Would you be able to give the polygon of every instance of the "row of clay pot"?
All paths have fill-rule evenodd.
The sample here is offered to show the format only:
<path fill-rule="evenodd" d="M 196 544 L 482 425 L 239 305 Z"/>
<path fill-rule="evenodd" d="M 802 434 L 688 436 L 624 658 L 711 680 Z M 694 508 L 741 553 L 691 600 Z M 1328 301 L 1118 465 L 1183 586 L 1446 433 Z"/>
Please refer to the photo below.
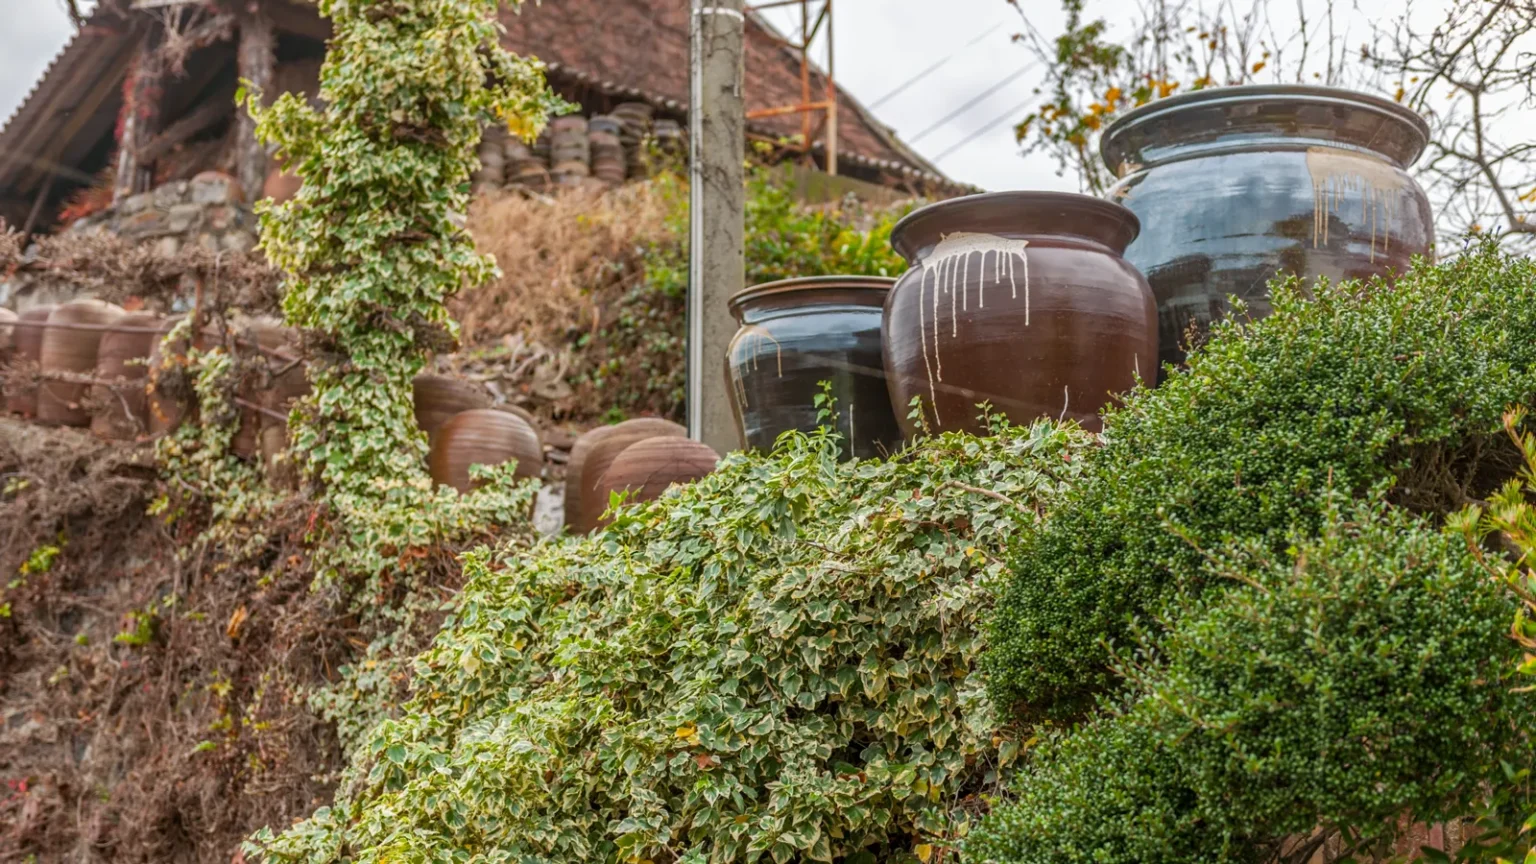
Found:
<path fill-rule="evenodd" d="M 595 429 L 577 439 L 568 462 L 565 495 L 565 523 L 573 533 L 586 533 L 601 526 L 613 493 L 627 493 L 626 502 L 654 501 L 672 485 L 692 482 L 710 474 L 718 463 L 719 455 L 707 445 L 688 439 L 685 428 L 669 421 L 651 418 L 641 418 Z"/>
<path fill-rule="evenodd" d="M 730 304 L 741 325 L 725 362 L 742 445 L 767 450 L 784 431 L 816 429 L 818 382 L 831 381 L 847 456 L 875 456 L 921 431 L 988 433 L 979 403 L 1017 424 L 1065 417 L 1098 430 L 1100 409 L 1141 381 L 1153 385 L 1184 360 L 1187 340 L 1227 313 L 1229 296 L 1242 300 L 1250 318 L 1269 314 L 1268 282 L 1279 273 L 1331 280 L 1385 278 L 1407 271 L 1414 255 L 1432 254 L 1433 222 L 1428 199 L 1407 171 L 1425 147 L 1428 126 L 1404 106 L 1370 95 L 1305 86 L 1215 88 L 1157 101 L 1121 116 L 1102 136 L 1102 158 L 1120 180 L 1105 199 L 1051 192 L 1005 192 L 952 199 L 912 212 L 894 227 L 890 242 L 911 268 L 896 282 L 855 276 L 782 282 L 741 291 Z"/>

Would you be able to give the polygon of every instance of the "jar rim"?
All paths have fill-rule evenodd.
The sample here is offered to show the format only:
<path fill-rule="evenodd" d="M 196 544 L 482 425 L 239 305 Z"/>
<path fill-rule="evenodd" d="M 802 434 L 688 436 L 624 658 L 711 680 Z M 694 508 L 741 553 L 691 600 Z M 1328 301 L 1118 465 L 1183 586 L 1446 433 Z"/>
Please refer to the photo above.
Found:
<path fill-rule="evenodd" d="M 793 293 L 818 291 L 830 289 L 849 290 L 863 290 L 887 293 L 897 281 L 893 278 L 853 275 L 827 275 L 823 276 L 791 278 L 750 286 L 732 295 L 727 302 L 729 310 L 739 318 L 745 305 L 756 300 Z"/>
<path fill-rule="evenodd" d="M 1112 169 L 1123 161 L 1128 149 L 1125 140 L 1133 130 L 1145 127 L 1158 120 L 1196 107 L 1231 106 L 1260 102 L 1329 103 L 1371 111 L 1398 123 L 1403 129 L 1413 131 L 1416 140 L 1404 152 L 1403 167 L 1413 164 L 1428 145 L 1430 127 L 1422 116 L 1403 105 L 1378 95 L 1341 88 L 1299 84 L 1215 86 L 1180 94 L 1147 103 L 1116 119 L 1105 131 L 1100 141 L 1100 158 Z M 1393 157 L 1389 152 L 1365 145 L 1384 156 Z M 1341 146 L 1350 143 L 1341 139 Z"/>
<path fill-rule="evenodd" d="M 928 205 L 910 213 L 895 225 L 891 234 L 892 247 L 909 262 L 914 262 L 917 252 L 931 241 L 939 242 L 938 232 L 922 231 L 933 219 L 959 211 L 973 211 L 978 223 L 990 219 L 1008 222 L 1009 233 L 1026 235 L 1077 236 L 1103 243 L 1120 255 L 1139 234 L 1142 225 L 1134 212 L 1117 202 L 1078 193 L 1047 191 L 1016 190 L 985 193 L 954 198 Z M 1065 229 L 1062 217 L 1073 213 L 1105 218 L 1104 231 L 1078 231 Z M 985 229 L 986 225 L 979 225 L 965 230 Z"/>

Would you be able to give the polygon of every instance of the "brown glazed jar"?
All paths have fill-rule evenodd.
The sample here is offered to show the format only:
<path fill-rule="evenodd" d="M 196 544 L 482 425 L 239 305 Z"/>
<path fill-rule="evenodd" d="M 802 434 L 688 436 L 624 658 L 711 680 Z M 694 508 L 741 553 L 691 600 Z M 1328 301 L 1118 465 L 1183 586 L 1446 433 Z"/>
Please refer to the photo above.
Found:
<path fill-rule="evenodd" d="M 19 314 L 14 329 L 10 363 L 17 376 L 8 387 L 6 405 L 8 412 L 27 418 L 35 418 L 37 411 L 37 386 L 27 377 L 38 373 L 43 339 L 46 332 L 46 322 L 56 308 L 53 304 L 33 308 Z"/>
<path fill-rule="evenodd" d="M 810 433 L 818 427 L 819 410 L 815 403 L 822 381 L 830 381 L 837 408 L 836 427 L 842 437 L 844 458 L 875 458 L 897 450 L 902 436 L 891 405 L 882 358 L 881 333 L 883 306 L 895 280 L 875 277 L 827 276 L 781 281 L 748 288 L 730 299 L 730 310 L 741 326 L 727 351 L 726 366 L 733 410 L 742 446 L 761 451 L 771 450 L 780 434 L 793 430 Z"/>
<path fill-rule="evenodd" d="M 161 324 L 161 318 L 154 313 L 141 312 L 125 315 L 103 334 L 98 351 L 95 378 L 120 382 L 116 384 L 96 384 L 91 387 L 92 400 L 98 407 L 91 424 L 92 432 L 99 437 L 111 440 L 132 440 L 148 431 L 148 406 L 145 382 L 148 372 L 147 362 Z"/>
<path fill-rule="evenodd" d="M 611 426 L 599 427 L 581 436 L 574 445 L 567 469 L 565 508 L 567 526 L 577 533 L 585 533 L 595 527 L 601 515 L 607 508 L 610 499 L 596 492 L 597 485 L 616 457 L 631 445 L 650 438 L 686 438 L 686 429 L 678 424 L 658 418 L 637 418 Z"/>
<path fill-rule="evenodd" d="M 439 431 L 449 420 L 463 412 L 491 407 L 491 398 L 484 388 L 474 383 L 453 377 L 431 374 L 420 374 L 413 382 L 414 413 L 419 428 L 428 435 L 429 444 L 434 443 Z"/>
<path fill-rule="evenodd" d="M 595 492 L 603 499 L 605 509 L 612 493 L 627 491 L 626 504 L 656 500 L 672 485 L 691 483 L 712 473 L 719 462 L 719 455 L 707 445 L 685 438 L 666 437 L 647 439 L 628 446 L 613 461 L 596 485 Z M 601 527 L 602 521 L 600 513 L 595 527 Z"/>
<path fill-rule="evenodd" d="M 960 198 L 924 207 L 901 220 L 893 230 L 892 245 L 913 267 L 900 279 L 886 303 L 884 323 L 885 363 L 892 405 L 907 437 L 920 431 L 909 415 L 912 398 L 920 397 L 930 433 L 961 430 L 986 435 L 977 404 L 985 402 L 1016 425 L 1046 417 L 1074 419 L 1089 429 L 1100 429 L 1099 410 L 1116 394 L 1131 390 L 1139 375 L 1151 376 L 1156 355 L 1156 320 L 1151 293 L 1143 277 L 1120 256 L 1139 228 L 1135 215 L 1119 205 L 1082 195 L 1051 192 L 1000 192 Z"/>
<path fill-rule="evenodd" d="M 513 459 L 517 460 L 515 475 L 521 479 L 541 476 L 543 466 L 543 450 L 541 441 L 531 426 L 516 415 L 492 409 L 475 409 L 458 414 L 440 428 L 429 457 L 430 472 L 435 484 L 452 486 L 462 492 L 468 492 L 472 487 L 469 468 L 474 464 L 499 465 Z"/>
<path fill-rule="evenodd" d="M 1126 251 L 1126 259 L 1145 274 L 1157 298 L 1162 363 L 1182 363 L 1191 327 L 1196 337 L 1227 312 L 1229 295 L 1243 300 L 1252 318 L 1269 314 L 1268 282 L 1280 272 L 1339 280 L 1405 272 L 1413 255 L 1433 253 L 1432 211 L 1425 193 L 1406 172 L 1425 149 L 1429 130 L 1423 119 L 1399 104 L 1374 96 L 1323 87 L 1277 85 L 1204 89 L 1151 103 L 1122 116 L 1106 130 L 1100 146 L 1105 163 L 1121 178 L 1109 195 L 1140 216 L 1144 230 Z"/>
<path fill-rule="evenodd" d="M 87 428 L 91 423 L 91 414 L 84 404 L 89 384 L 50 379 L 50 375 L 59 374 L 91 375 L 96 369 L 99 347 L 107 325 L 113 324 L 125 314 L 119 307 L 97 300 L 77 300 L 60 305 L 49 318 L 42 345 L 40 364 L 43 377 L 39 384 L 37 412 L 38 421 L 43 424 Z"/>

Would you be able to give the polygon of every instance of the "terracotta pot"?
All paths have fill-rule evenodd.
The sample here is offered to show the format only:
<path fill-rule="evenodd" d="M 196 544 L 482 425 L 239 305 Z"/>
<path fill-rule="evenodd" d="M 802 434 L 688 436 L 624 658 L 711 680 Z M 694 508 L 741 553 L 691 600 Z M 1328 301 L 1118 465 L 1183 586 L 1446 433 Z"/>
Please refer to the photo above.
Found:
<path fill-rule="evenodd" d="M 167 369 L 167 360 L 184 360 L 189 341 L 184 337 L 173 342 L 170 346 L 172 358 L 165 357 L 164 337 L 182 320 L 179 315 L 163 320 L 158 331 L 152 338 L 152 345 L 147 365 L 148 423 L 150 434 L 158 436 L 167 434 L 179 427 L 190 411 L 188 395 L 178 391 L 167 376 L 177 370 L 173 361 Z"/>
<path fill-rule="evenodd" d="M 435 443 L 439 431 L 443 425 L 462 412 L 490 407 L 490 396 L 480 385 L 460 379 L 432 374 L 422 374 L 416 378 L 413 385 L 414 411 L 418 425 L 428 436 L 429 444 Z"/>
<path fill-rule="evenodd" d="M 44 424 L 87 428 L 91 422 L 91 414 L 84 404 L 90 385 L 50 379 L 49 375 L 64 374 L 90 375 L 94 372 L 105 327 L 118 321 L 125 313 L 117 306 L 96 300 L 78 300 L 60 305 L 48 319 L 49 326 L 43 340 L 40 363 L 43 378 L 39 384 L 37 413 L 38 421 Z M 76 327 L 101 329 L 74 329 Z"/>
<path fill-rule="evenodd" d="M 121 381 L 116 385 L 97 384 L 91 387 L 92 401 L 99 407 L 91 423 L 93 434 L 111 440 L 131 440 L 148 431 L 148 405 L 145 382 L 148 372 L 147 362 L 161 324 L 161 318 L 153 313 L 140 312 L 123 316 L 101 338 L 94 376 L 100 379 Z"/>
<path fill-rule="evenodd" d="M 36 374 L 41 356 L 42 341 L 46 332 L 46 322 L 57 306 L 48 305 L 32 308 L 18 315 L 13 331 L 10 361 L 11 368 L 16 377 L 11 380 L 6 393 L 6 411 L 27 418 L 35 417 L 37 410 L 37 386 L 29 377 Z"/>
<path fill-rule="evenodd" d="M 460 413 L 442 426 L 430 453 L 429 461 L 432 479 L 439 485 L 450 485 L 462 492 L 470 491 L 472 487 L 469 470 L 472 464 L 499 465 L 513 459 L 518 460 L 515 472 L 518 478 L 539 477 L 543 471 L 543 450 L 538 435 L 530 425 L 514 414 L 492 409 L 476 409 Z"/>
<path fill-rule="evenodd" d="M 263 197 L 271 200 L 275 203 L 283 203 L 294 197 L 302 186 L 302 179 L 296 175 L 288 172 L 279 167 L 273 167 L 265 179 L 262 193 Z"/>
<path fill-rule="evenodd" d="M 961 430 L 986 435 L 978 404 L 984 402 L 1016 424 L 1027 424 L 1043 417 L 1073 419 L 1091 429 L 1099 429 L 1098 411 L 1115 395 L 1133 388 L 1138 373 L 1151 376 L 1156 355 L 1156 318 L 1151 293 L 1144 279 L 1119 256 L 1138 230 L 1137 217 L 1119 205 L 1080 195 L 1050 192 L 1003 192 L 959 198 L 925 207 L 907 216 L 893 229 L 892 245 L 913 267 L 898 282 L 887 301 L 884 322 L 885 365 L 891 402 L 905 436 L 920 431 L 909 415 L 912 399 L 919 396 L 930 432 Z"/>
<path fill-rule="evenodd" d="M 640 418 L 591 430 L 576 440 L 567 467 L 565 497 L 565 515 L 567 527 L 578 533 L 584 533 L 596 525 L 598 518 L 607 507 L 609 498 L 595 494 L 596 485 L 616 457 L 626 448 L 640 441 L 654 437 L 685 438 L 687 430 L 676 423 L 656 418 Z"/>
<path fill-rule="evenodd" d="M 1101 145 L 1104 160 L 1122 178 L 1109 195 L 1139 215 L 1145 230 L 1127 250 L 1126 259 L 1145 274 L 1157 296 L 1162 363 L 1181 363 L 1191 325 L 1198 334 L 1227 312 L 1229 295 L 1241 298 L 1254 318 L 1269 314 L 1268 281 L 1279 272 L 1334 279 L 1362 278 L 1406 271 L 1414 254 L 1432 254 L 1434 233 L 1429 199 L 1406 171 L 1425 149 L 1429 129 L 1419 116 L 1392 101 L 1342 90 L 1302 86 L 1254 86 L 1203 90 L 1151 103 L 1120 118 L 1105 132 Z"/>
<path fill-rule="evenodd" d="M 9 363 L 14 346 L 15 326 L 19 316 L 12 310 L 0 307 L 0 363 Z"/>
<path fill-rule="evenodd" d="M 627 492 L 625 503 L 635 503 L 656 500 L 672 485 L 691 483 L 714 472 L 720 456 L 708 445 L 685 438 L 650 438 L 627 447 L 613 462 L 596 485 L 595 490 L 606 506 L 613 492 Z"/>
<path fill-rule="evenodd" d="M 238 390 L 240 398 L 254 406 L 266 407 L 273 402 L 267 395 L 276 385 L 270 373 L 287 366 L 287 362 L 266 352 L 289 349 L 296 353 L 297 332 L 271 317 L 263 316 L 236 321 L 233 328 L 237 337 L 241 359 L 254 371 L 247 373 Z M 231 443 L 231 451 L 247 459 L 254 456 L 260 451 L 260 433 L 266 418 L 259 408 L 240 406 L 240 425 Z"/>
<path fill-rule="evenodd" d="M 881 330 L 883 305 L 895 280 L 872 277 L 830 276 L 769 283 L 746 289 L 730 299 L 730 310 L 741 325 L 727 352 L 726 367 L 737 428 L 743 447 L 770 451 L 780 434 L 793 430 L 812 432 L 818 427 L 819 410 L 814 403 L 822 381 L 830 381 L 837 408 L 836 427 L 842 436 L 844 457 L 871 458 L 891 453 L 900 445 L 901 433 L 892 409 L 882 359 Z"/>

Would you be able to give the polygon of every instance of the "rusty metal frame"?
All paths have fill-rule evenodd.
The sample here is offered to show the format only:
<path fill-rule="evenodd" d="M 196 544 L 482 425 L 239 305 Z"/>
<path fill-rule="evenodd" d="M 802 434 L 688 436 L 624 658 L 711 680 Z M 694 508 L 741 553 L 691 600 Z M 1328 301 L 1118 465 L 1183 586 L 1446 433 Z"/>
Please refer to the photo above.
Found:
<path fill-rule="evenodd" d="M 799 114 L 801 118 L 800 152 L 807 160 L 811 156 L 813 139 L 825 134 L 827 173 L 837 176 L 839 141 L 837 89 L 835 75 L 835 56 L 833 0 L 772 0 L 749 7 L 752 12 L 798 5 L 801 11 L 801 40 L 799 44 L 784 41 L 785 46 L 801 54 L 801 99 L 798 104 L 753 110 L 746 113 L 746 119 L 751 120 Z M 826 88 L 821 99 L 814 101 L 812 92 L 810 48 L 824 25 L 827 32 L 827 67 L 824 73 Z M 813 24 L 811 18 L 812 6 L 819 3 L 821 8 Z M 820 126 L 812 126 L 817 113 L 822 114 Z"/>

